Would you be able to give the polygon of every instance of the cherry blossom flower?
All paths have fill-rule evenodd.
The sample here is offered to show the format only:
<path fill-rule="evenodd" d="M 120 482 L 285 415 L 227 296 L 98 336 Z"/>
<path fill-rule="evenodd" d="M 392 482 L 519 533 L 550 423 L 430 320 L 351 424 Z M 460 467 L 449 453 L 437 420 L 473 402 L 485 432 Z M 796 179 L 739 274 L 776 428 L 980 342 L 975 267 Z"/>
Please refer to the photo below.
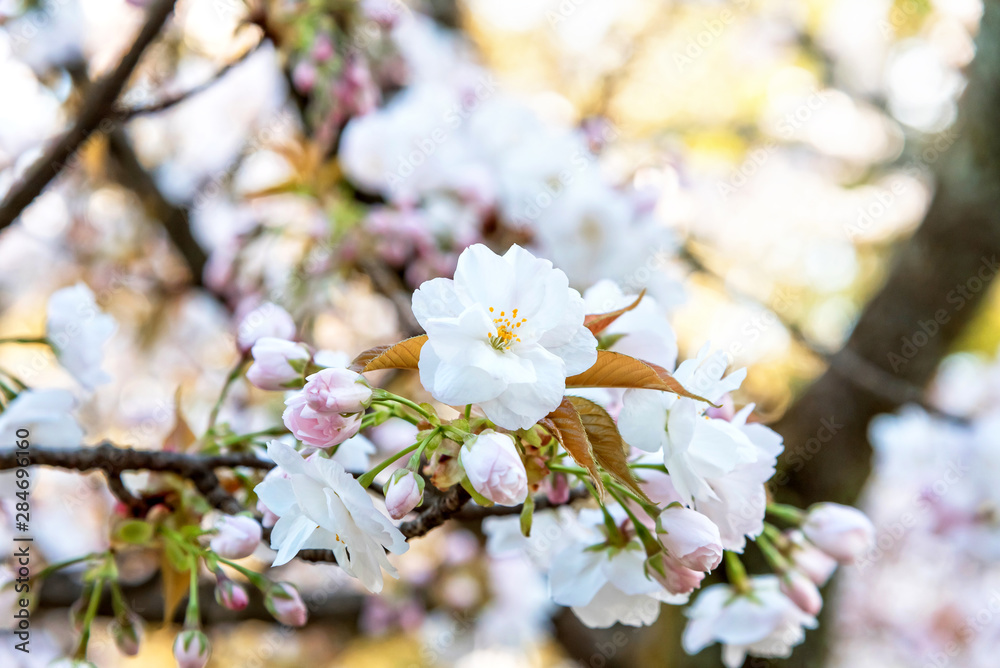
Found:
<path fill-rule="evenodd" d="M 754 447 L 755 459 L 739 464 L 731 471 L 721 476 L 706 478 L 707 483 L 715 496 L 697 500 L 694 505 L 696 509 L 711 519 L 719 528 L 723 546 L 727 550 L 741 553 L 745 547 L 746 537 L 755 537 L 762 532 L 767 502 L 765 483 L 773 476 L 778 455 L 783 451 L 783 444 L 781 436 L 769 428 L 759 423 L 745 424 L 754 407 L 751 403 L 739 411 L 729 423 L 744 435 Z"/>
<path fill-rule="evenodd" d="M 838 565 L 837 561 L 808 541 L 800 530 L 791 530 L 784 534 L 789 541 L 791 545 L 787 556 L 796 569 L 808 576 L 817 586 L 824 586 L 835 571 Z"/>
<path fill-rule="evenodd" d="M 735 426 L 722 419 L 705 419 L 702 415 L 705 403 L 654 390 L 630 390 L 625 393 L 623 409 L 617 422 L 622 435 L 631 446 L 651 452 L 662 450 L 664 463 L 670 473 L 673 485 L 685 501 L 717 499 L 718 495 L 709 484 L 708 479 L 722 477 L 744 464 L 756 461 L 756 450 L 749 438 Z"/>
<path fill-rule="evenodd" d="M 802 529 L 805 536 L 821 550 L 842 564 L 854 563 L 875 546 L 875 529 L 868 517 L 861 511 L 851 507 L 833 503 L 818 503 L 810 507 Z"/>
<path fill-rule="evenodd" d="M 572 608 L 577 617 L 586 625 L 593 628 L 606 628 L 616 623 L 632 626 L 651 625 L 658 617 L 661 602 L 680 604 L 687 601 L 689 596 L 670 593 L 656 580 L 646 576 L 646 554 L 639 540 L 633 537 L 623 546 L 609 546 L 605 549 L 592 549 L 594 545 L 604 541 L 604 536 L 596 529 L 603 522 L 600 511 L 581 511 L 581 522 L 591 527 L 589 539 L 575 542 L 555 555 L 549 575 L 550 592 L 555 602 Z"/>
<path fill-rule="evenodd" d="M 662 308 L 653 297 L 645 295 L 636 307 L 622 314 L 602 332 L 602 337 L 614 338 L 607 349 L 651 362 L 669 370 L 675 369 L 677 354 L 677 341 L 673 329 Z M 596 283 L 585 291 L 583 295 L 588 313 L 606 313 L 630 306 L 639 295 L 626 295 L 614 281 L 604 279 Z"/>
<path fill-rule="evenodd" d="M 32 389 L 22 391 L 0 414 L 0 443 L 10 446 L 18 442 L 17 431 L 23 429 L 29 430 L 32 442 L 53 447 L 76 447 L 81 444 L 84 433 L 70 413 L 77 403 L 69 391 L 58 389 Z"/>
<path fill-rule="evenodd" d="M 249 602 L 249 598 L 246 589 L 241 585 L 236 583 L 230 579 L 220 576 L 215 591 L 215 598 L 218 604 L 227 609 L 237 611 L 245 609 Z"/>
<path fill-rule="evenodd" d="M 808 576 L 797 570 L 790 569 L 780 575 L 780 590 L 804 612 L 813 616 L 817 615 L 822 608 L 822 597 L 817 587 Z"/>
<path fill-rule="evenodd" d="M 179 668 L 203 668 L 207 665 L 211 652 L 211 645 L 208 638 L 202 631 L 188 629 L 178 634 L 173 645 L 173 653 Z"/>
<path fill-rule="evenodd" d="M 268 337 L 261 337 L 254 343 L 251 351 L 254 361 L 247 372 L 247 381 L 261 389 L 271 391 L 279 391 L 301 386 L 305 368 L 310 358 L 310 353 L 303 344 L 278 338 Z"/>
<path fill-rule="evenodd" d="M 672 506 L 663 510 L 658 518 L 658 532 L 664 547 L 685 567 L 696 571 L 710 572 L 718 566 L 722 559 L 723 549 L 718 527 L 708 518 L 699 512 L 680 506 Z"/>
<path fill-rule="evenodd" d="M 293 448 L 278 441 L 271 441 L 268 446 L 268 454 L 288 476 L 269 476 L 254 489 L 269 510 L 279 517 L 271 533 L 271 546 L 278 551 L 273 565 L 287 564 L 301 549 L 317 548 L 333 550 L 338 563 L 346 573 L 359 579 L 368 590 L 377 594 L 383 587 L 382 569 L 396 578 L 396 571 L 386 558 L 385 551 L 401 554 L 409 548 L 402 534 L 387 518 L 376 510 L 369 496 L 357 481 L 336 462 L 322 457 L 305 460 Z"/>
<path fill-rule="evenodd" d="M 238 328 L 237 341 L 238 348 L 243 352 L 250 350 L 261 338 L 294 339 L 296 332 L 296 327 L 293 319 L 287 311 L 279 306 L 270 302 L 265 302 L 246 314 L 242 319 Z"/>
<path fill-rule="evenodd" d="M 584 325 L 584 303 L 579 293 L 569 287 L 566 275 L 516 245 L 501 257 L 479 243 L 466 249 L 460 256 L 454 280 L 439 278 L 424 283 L 413 295 L 413 312 L 429 337 L 420 354 L 419 367 L 421 381 L 435 399 L 450 405 L 478 403 L 488 418 L 505 429 L 528 428 L 557 407 L 562 400 L 567 376 L 585 371 L 597 360 L 596 339 Z"/>
<path fill-rule="evenodd" d="M 528 493 L 526 468 L 510 436 L 487 430 L 469 439 L 461 448 L 460 459 L 471 484 L 479 494 L 499 505 L 517 505 L 524 502 Z"/>
<path fill-rule="evenodd" d="M 697 653 L 714 642 L 723 643 L 723 661 L 727 668 L 740 668 L 748 655 L 769 658 L 784 658 L 790 656 L 792 647 L 802 642 L 805 628 L 815 628 L 817 623 L 814 617 L 804 612 L 779 589 L 779 580 L 775 575 L 750 577 L 751 590 L 743 594 L 727 584 L 716 584 L 705 589 L 686 612 L 689 621 L 682 638 L 682 645 L 689 654 Z"/>
<path fill-rule="evenodd" d="M 254 519 L 244 516 L 228 516 L 222 515 L 216 521 L 214 527 L 217 531 L 210 541 L 210 548 L 225 559 L 241 559 L 252 554 L 261 540 L 262 534 L 261 525 Z"/>
<path fill-rule="evenodd" d="M 293 585 L 286 583 L 276 583 L 268 590 L 265 600 L 265 606 L 277 621 L 288 626 L 299 627 L 304 626 L 308 617 L 308 611 L 298 591 Z"/>
<path fill-rule="evenodd" d="M 362 420 L 362 413 L 356 413 L 345 415 L 338 413 L 318 412 L 309 406 L 307 396 L 302 392 L 297 392 L 286 400 L 286 408 L 282 416 L 283 422 L 295 437 L 307 445 L 319 448 L 327 448 L 343 443 L 358 433 Z"/>
<path fill-rule="evenodd" d="M 345 368 L 327 368 L 307 377 L 307 382 L 303 390 L 306 401 L 310 408 L 319 413 L 335 413 L 347 414 L 362 412 L 370 405 L 372 397 L 372 389 L 363 376 Z"/>
<path fill-rule="evenodd" d="M 65 368 L 87 389 L 92 389 L 111 380 L 111 376 L 102 370 L 103 347 L 117 329 L 117 324 L 112 317 L 100 312 L 93 293 L 83 282 L 73 286 L 61 289 L 51 295 L 47 307 L 46 337 L 51 344 L 61 365 Z"/>
<path fill-rule="evenodd" d="M 401 519 L 421 502 L 425 483 L 422 478 L 410 470 L 402 469 L 393 474 L 386 486 L 385 495 L 385 504 L 391 518 L 397 520 Z"/>

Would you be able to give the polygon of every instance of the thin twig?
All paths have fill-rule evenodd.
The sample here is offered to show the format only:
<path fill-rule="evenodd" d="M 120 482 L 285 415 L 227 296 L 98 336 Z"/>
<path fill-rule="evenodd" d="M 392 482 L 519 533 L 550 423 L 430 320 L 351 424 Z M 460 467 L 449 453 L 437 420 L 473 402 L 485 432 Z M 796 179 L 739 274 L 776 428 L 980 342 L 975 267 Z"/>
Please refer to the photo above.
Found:
<path fill-rule="evenodd" d="M 114 110 L 114 104 L 138 63 L 143 53 L 160 32 L 174 8 L 175 0 L 154 0 L 148 9 L 146 21 L 135 41 L 114 70 L 93 85 L 83 103 L 80 113 L 72 127 L 57 140 L 27 171 L 12 187 L 0 206 L 0 230 L 9 226 L 61 171 L 74 153 L 96 130 L 109 131 L 116 125 L 110 119 Z M 102 126 L 106 123 L 111 126 L 106 129 Z"/>
<path fill-rule="evenodd" d="M 413 314 L 411 303 L 412 294 L 403 284 L 395 273 L 379 261 L 362 258 L 358 260 L 359 268 L 369 277 L 377 291 L 389 299 L 397 311 L 400 330 L 407 336 L 415 336 L 423 333 L 423 329 Z"/>
<path fill-rule="evenodd" d="M 105 471 L 108 487 L 112 494 L 117 498 L 129 509 L 130 513 L 133 517 L 141 517 L 148 511 L 149 507 L 147 503 L 142 499 L 136 496 L 125 486 L 120 473 L 110 473 Z"/>
<path fill-rule="evenodd" d="M 194 97 L 210 88 L 233 69 L 243 63 L 263 45 L 265 40 L 262 39 L 231 62 L 226 64 L 214 73 L 210 78 L 186 91 L 166 97 L 156 102 L 130 107 L 118 106 L 115 114 L 122 122 L 126 122 L 138 116 L 154 114 L 168 110 L 181 103 Z"/>
<path fill-rule="evenodd" d="M 765 308 L 772 312 L 794 341 L 823 362 L 833 371 L 859 388 L 896 405 L 913 404 L 940 418 L 959 423 L 966 422 L 965 418 L 951 414 L 926 401 L 922 389 L 905 380 L 891 374 L 847 347 L 835 352 L 814 341 L 798 324 L 790 321 L 764 301 L 728 285 L 724 278 L 705 264 L 689 246 L 685 244 L 678 256 L 694 270 L 711 278 L 722 286 L 722 290 L 737 300 Z"/>

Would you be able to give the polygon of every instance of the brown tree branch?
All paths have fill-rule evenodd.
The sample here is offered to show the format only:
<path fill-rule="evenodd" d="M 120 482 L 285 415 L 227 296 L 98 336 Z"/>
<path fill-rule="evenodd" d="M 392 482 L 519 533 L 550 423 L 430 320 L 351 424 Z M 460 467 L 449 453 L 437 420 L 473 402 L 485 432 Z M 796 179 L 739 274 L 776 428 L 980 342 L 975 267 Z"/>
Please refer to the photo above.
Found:
<path fill-rule="evenodd" d="M 191 481 L 199 491 L 213 506 L 233 515 L 246 509 L 222 488 L 214 469 L 244 467 L 267 471 L 276 466 L 273 462 L 261 459 L 250 453 L 234 453 L 211 455 L 192 453 L 141 450 L 117 447 L 105 441 L 97 446 L 71 449 L 33 446 L 26 451 L 32 466 L 48 466 L 79 471 L 102 470 L 107 477 L 111 491 L 130 508 L 137 510 L 145 501 L 134 496 L 120 481 L 121 472 L 143 470 L 175 473 Z M 486 517 L 520 514 L 522 506 L 510 507 L 500 506 L 463 508 L 470 499 L 469 493 L 459 484 L 444 492 L 428 497 L 416 518 L 400 524 L 400 530 L 407 539 L 421 537 L 453 518 L 465 521 L 479 521 Z M 0 448 L 0 471 L 18 467 L 17 458 L 26 456 L 24 449 Z M 336 561 L 331 550 L 302 550 L 297 557 L 307 561 L 332 563 Z M 585 489 L 572 490 L 567 504 L 586 496 Z M 536 501 L 536 510 L 556 506 L 543 497 Z"/>
<path fill-rule="evenodd" d="M 139 116 L 154 114 L 168 110 L 179 104 L 188 100 L 207 90 L 224 77 L 233 69 L 248 60 L 250 56 L 258 51 L 265 41 L 262 39 L 235 59 L 221 67 L 207 80 L 183 92 L 167 96 L 158 101 L 143 105 L 128 107 L 120 105 L 116 107 L 115 114 L 123 123 Z"/>
<path fill-rule="evenodd" d="M 352 629 L 356 626 L 364 596 L 348 592 L 339 592 L 335 595 L 323 595 L 314 599 L 307 590 L 300 593 L 309 610 L 309 623 L 335 622 L 337 625 Z M 253 587 L 247 587 L 250 600 L 249 605 L 241 611 L 232 611 L 221 606 L 215 601 L 213 584 L 204 583 L 199 586 L 199 599 L 202 622 L 206 624 L 222 624 L 248 620 L 259 620 L 274 623 L 274 618 L 265 608 L 262 595 Z M 164 606 L 162 580 L 158 577 L 153 577 L 144 582 L 132 584 L 122 583 L 122 592 L 129 608 L 148 622 L 163 622 Z M 71 607 L 83 595 L 83 588 L 78 578 L 64 571 L 48 576 L 40 585 L 37 604 L 40 609 L 65 609 Z M 98 609 L 98 616 L 109 618 L 114 617 L 115 613 L 110 595 L 107 591 Z M 184 615 L 184 606 L 178 606 L 173 622 L 180 623 Z"/>
<path fill-rule="evenodd" d="M 275 466 L 273 462 L 261 459 L 252 453 L 231 453 L 211 455 L 192 453 L 146 450 L 118 447 L 108 442 L 104 442 L 96 446 L 75 448 L 57 448 L 32 445 L 27 451 L 32 466 L 40 465 L 79 471 L 100 470 L 112 474 L 119 474 L 126 471 L 144 470 L 176 473 L 187 478 L 199 471 L 221 468 L 245 467 L 268 471 Z M 0 470 L 9 470 L 17 467 L 17 459 L 24 456 L 25 450 L 9 448 L 0 449 Z"/>
<path fill-rule="evenodd" d="M 191 274 L 193 285 L 204 287 L 204 269 L 207 262 L 207 255 L 192 234 L 189 223 L 189 213 L 187 209 L 174 205 L 164 196 L 153 178 L 139 161 L 123 129 L 117 127 L 108 134 L 108 150 L 118 167 L 113 171 L 119 183 L 133 191 L 141 200 L 149 216 L 160 222 L 172 243 L 184 260 Z M 226 301 L 220 297 L 219 301 L 226 305 Z"/>
<path fill-rule="evenodd" d="M 796 343 L 827 365 L 828 369 L 859 389 L 880 397 L 884 401 L 897 405 L 909 403 L 918 405 L 926 411 L 944 419 L 957 422 L 965 421 L 960 417 L 952 415 L 925 401 L 923 388 L 894 375 L 845 347 L 839 351 L 833 351 L 816 342 L 796 323 L 785 317 L 779 309 L 756 297 L 731 286 L 722 275 L 708 266 L 687 243 L 679 252 L 680 259 L 694 271 L 709 278 L 718 285 L 719 289 L 736 301 L 770 310 Z"/>
<path fill-rule="evenodd" d="M 11 224 L 21 213 L 65 167 L 66 163 L 87 138 L 96 130 L 109 131 L 115 126 L 111 118 L 114 108 L 114 104 L 146 49 L 160 32 L 174 8 L 175 0 L 154 0 L 147 9 L 146 21 L 135 41 L 114 70 L 93 85 L 88 93 L 78 117 L 73 126 L 56 141 L 27 171 L 12 187 L 0 205 L 0 231 Z"/>
<path fill-rule="evenodd" d="M 996 124 L 996 110 L 1000 104 L 1000 5 L 986 2 L 975 54 L 951 144 L 934 147 L 936 192 L 923 222 L 910 239 L 898 248 L 893 266 L 883 287 L 865 307 L 839 357 L 849 365 L 858 360 L 879 370 L 887 377 L 915 388 L 925 388 L 944 356 L 975 315 L 1000 269 L 1000 137 Z M 796 456 L 807 461 L 790 474 L 783 494 L 800 503 L 829 500 L 853 503 L 869 473 L 871 448 L 867 440 L 867 428 L 872 416 L 895 410 L 906 398 L 888 398 L 874 387 L 859 386 L 850 368 L 834 365 L 804 392 L 775 426 L 786 442 L 786 465 Z M 802 450 L 805 443 L 822 436 L 820 448 L 806 457 Z M 820 429 L 832 422 L 835 428 Z"/>
<path fill-rule="evenodd" d="M 388 298 L 396 310 L 400 329 L 406 337 L 422 334 L 424 330 L 414 316 L 411 306 L 412 293 L 404 285 L 397 275 L 383 263 L 379 261 L 365 258 L 358 258 L 358 267 L 367 275 L 378 292 Z"/>

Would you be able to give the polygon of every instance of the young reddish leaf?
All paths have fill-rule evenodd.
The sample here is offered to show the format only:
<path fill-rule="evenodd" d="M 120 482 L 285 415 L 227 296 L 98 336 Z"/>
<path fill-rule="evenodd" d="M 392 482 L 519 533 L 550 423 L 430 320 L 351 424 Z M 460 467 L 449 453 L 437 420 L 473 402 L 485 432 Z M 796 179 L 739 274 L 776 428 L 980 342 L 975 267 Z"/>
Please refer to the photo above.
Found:
<path fill-rule="evenodd" d="M 622 438 L 613 419 L 601 406 L 584 398 L 571 396 L 564 398 L 572 404 L 583 426 L 591 446 L 591 451 L 596 462 L 615 479 L 628 488 L 645 501 L 649 500 L 633 475 L 627 460 L 628 446 Z"/>
<path fill-rule="evenodd" d="M 181 390 L 179 386 L 175 392 L 174 402 L 175 425 L 164 441 L 161 447 L 164 451 L 185 452 L 196 442 L 198 437 L 190 428 L 181 410 Z"/>
<path fill-rule="evenodd" d="M 623 354 L 599 349 L 597 362 L 585 372 L 567 378 L 566 384 L 567 388 L 600 387 L 647 389 L 667 391 L 714 405 L 705 398 L 687 391 L 671 374 L 661 367 Z"/>
<path fill-rule="evenodd" d="M 414 370 L 418 368 L 420 350 L 427 339 L 427 335 L 418 335 L 390 345 L 377 346 L 361 353 L 353 360 L 349 368 L 354 371 L 360 373 L 388 369 L 407 369 Z"/>
<path fill-rule="evenodd" d="M 540 421 L 553 435 L 577 463 L 588 471 L 597 489 L 601 500 L 605 498 L 605 490 L 584 425 L 578 412 L 568 397 L 564 397 L 560 405 L 545 418 Z"/>
<path fill-rule="evenodd" d="M 645 293 L 645 289 L 643 289 L 633 303 L 625 307 L 610 312 L 599 314 L 591 314 L 585 316 L 584 324 L 596 337 L 619 317 L 623 314 L 637 307 Z"/>

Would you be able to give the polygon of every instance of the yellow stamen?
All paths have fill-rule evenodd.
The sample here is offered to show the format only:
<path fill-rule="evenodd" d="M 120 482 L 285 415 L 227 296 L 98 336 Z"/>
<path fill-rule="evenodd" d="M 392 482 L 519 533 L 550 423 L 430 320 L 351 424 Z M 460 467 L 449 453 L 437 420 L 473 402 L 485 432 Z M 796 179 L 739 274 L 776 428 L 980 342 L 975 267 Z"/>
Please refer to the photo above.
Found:
<path fill-rule="evenodd" d="M 522 317 L 519 323 L 512 320 L 517 318 L 518 309 L 512 310 L 512 317 L 506 317 L 506 312 L 501 310 L 500 317 L 493 319 L 493 324 L 496 329 L 496 333 L 490 333 L 487 337 L 494 348 L 500 351 L 508 350 L 514 343 L 522 341 L 513 331 L 520 327 L 528 320 Z M 489 307 L 490 313 L 494 312 L 494 307 Z"/>

